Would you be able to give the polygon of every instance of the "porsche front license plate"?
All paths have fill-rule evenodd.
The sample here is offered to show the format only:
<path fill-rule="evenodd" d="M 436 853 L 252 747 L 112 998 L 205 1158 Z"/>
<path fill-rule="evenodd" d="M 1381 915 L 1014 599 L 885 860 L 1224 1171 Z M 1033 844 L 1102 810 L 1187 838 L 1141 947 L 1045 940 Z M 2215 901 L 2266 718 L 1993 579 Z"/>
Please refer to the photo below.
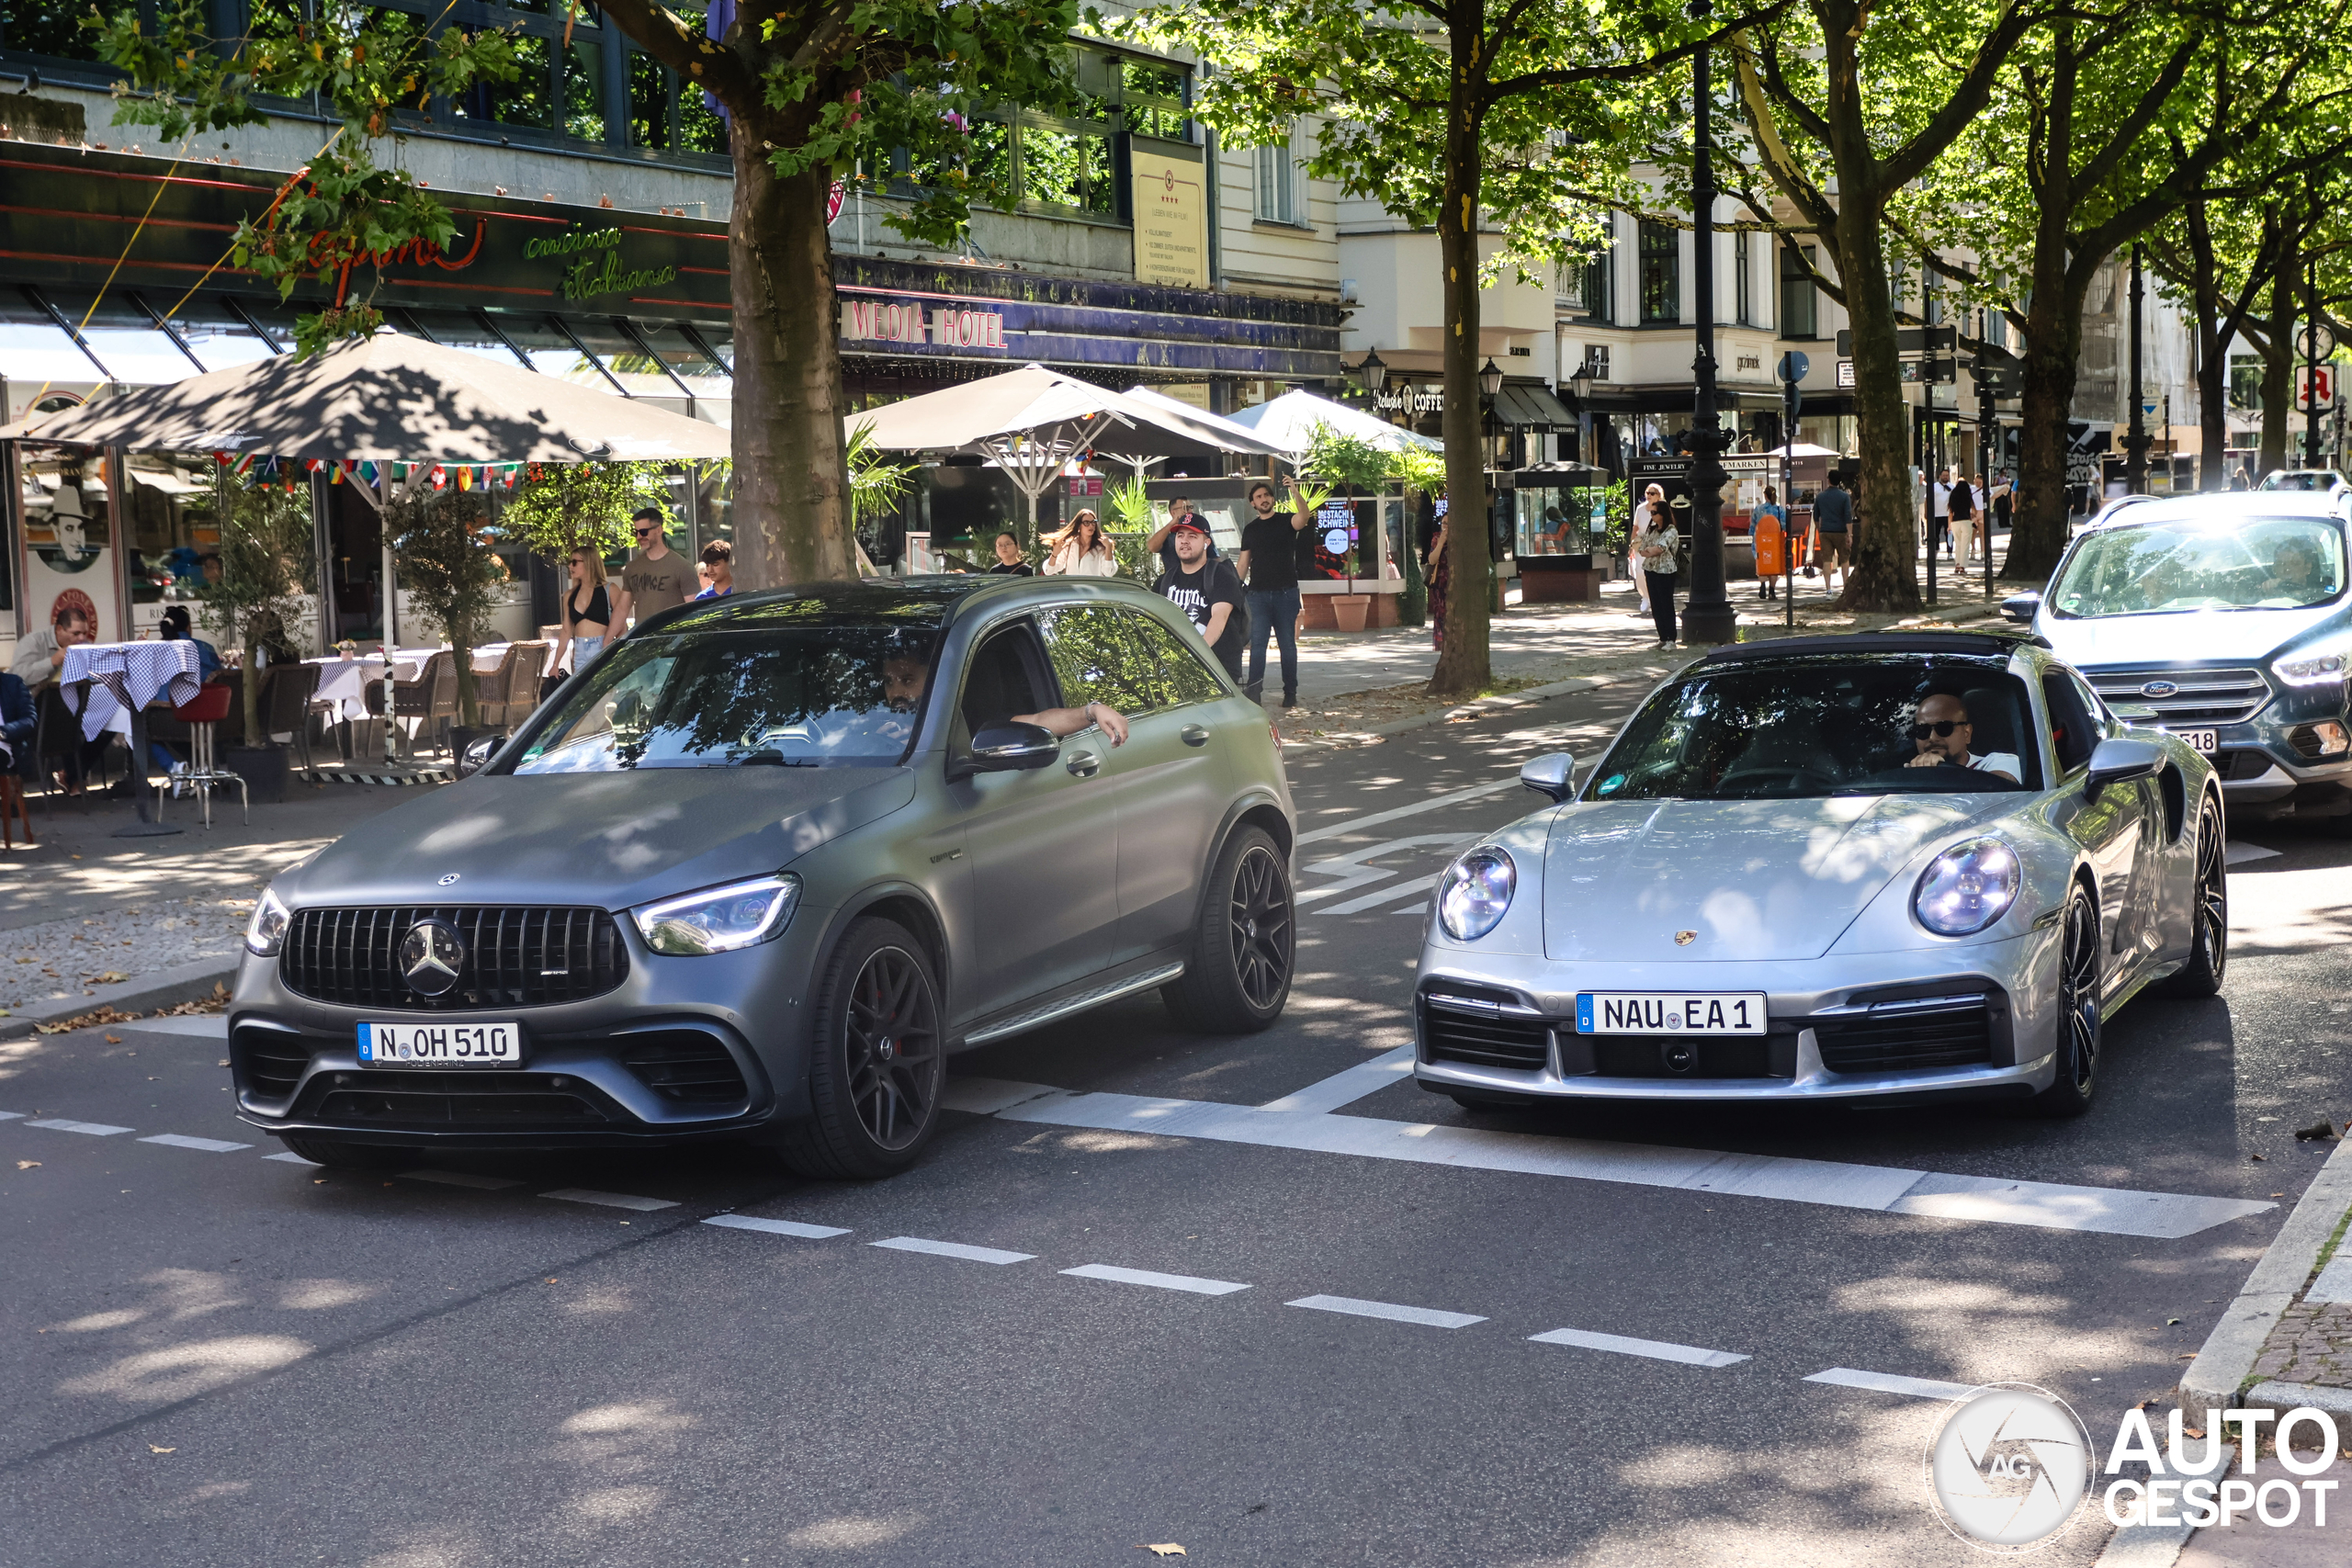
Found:
<path fill-rule="evenodd" d="M 1760 1035 L 1767 1032 L 1766 998 L 1763 993 L 1640 993 L 1600 992 L 1579 994 L 1577 998 L 1577 1032 L 1580 1034 L 1633 1034 Z"/>
<path fill-rule="evenodd" d="M 2218 750 L 2218 734 L 2214 728 L 2171 728 L 2168 732 L 2208 757 L 2214 755 Z"/>
<path fill-rule="evenodd" d="M 357 1059 L 363 1066 L 395 1068 L 425 1067 L 429 1068 L 514 1066 L 522 1062 L 519 1029 L 514 1022 L 458 1024 L 364 1023 L 357 1026 Z"/>

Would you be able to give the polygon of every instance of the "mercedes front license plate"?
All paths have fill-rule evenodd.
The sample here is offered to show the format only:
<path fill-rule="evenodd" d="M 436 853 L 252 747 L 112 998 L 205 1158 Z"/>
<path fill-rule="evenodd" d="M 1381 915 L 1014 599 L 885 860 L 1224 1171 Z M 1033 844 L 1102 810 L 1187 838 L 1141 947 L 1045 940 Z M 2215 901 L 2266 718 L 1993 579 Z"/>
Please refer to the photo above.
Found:
<path fill-rule="evenodd" d="M 2208 757 L 2213 756 L 2218 751 L 2218 734 L 2215 728 L 2171 728 L 2166 731 Z"/>
<path fill-rule="evenodd" d="M 357 1030 L 357 1059 L 363 1066 L 399 1068 L 496 1067 L 520 1066 L 522 1058 L 519 1027 L 514 1023 L 360 1023 Z"/>
<path fill-rule="evenodd" d="M 1581 992 L 1577 998 L 1577 1032 L 1580 1034 L 1628 1034 L 1761 1035 L 1767 1032 L 1766 996 L 1762 993 Z"/>

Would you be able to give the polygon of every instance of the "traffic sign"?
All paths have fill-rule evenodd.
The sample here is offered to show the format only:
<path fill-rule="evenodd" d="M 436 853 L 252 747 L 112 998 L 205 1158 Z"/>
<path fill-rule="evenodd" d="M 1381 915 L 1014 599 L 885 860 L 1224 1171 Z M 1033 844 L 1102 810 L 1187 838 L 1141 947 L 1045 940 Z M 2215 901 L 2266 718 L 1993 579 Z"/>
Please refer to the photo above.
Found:
<path fill-rule="evenodd" d="M 1853 361 L 1849 358 L 1840 358 L 1838 363 L 1836 376 L 1836 385 L 1842 389 L 1853 389 L 1856 385 L 1856 376 Z"/>
<path fill-rule="evenodd" d="M 1809 368 L 1809 357 L 1802 352 L 1787 351 L 1780 359 L 1777 369 L 1779 378 L 1785 382 L 1800 381 L 1806 374 Z"/>
<path fill-rule="evenodd" d="M 2324 410 L 2334 407 L 2336 395 L 2335 366 L 2326 362 L 2314 366 L 2295 366 L 2295 410 L 2308 412 L 2314 407 Z"/>

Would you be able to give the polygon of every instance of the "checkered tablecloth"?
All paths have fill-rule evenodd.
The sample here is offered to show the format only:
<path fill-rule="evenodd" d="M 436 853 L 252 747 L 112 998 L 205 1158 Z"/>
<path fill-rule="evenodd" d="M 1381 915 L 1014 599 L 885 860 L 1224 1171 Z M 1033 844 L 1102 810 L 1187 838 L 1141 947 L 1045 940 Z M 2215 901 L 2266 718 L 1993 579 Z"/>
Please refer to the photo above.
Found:
<path fill-rule="evenodd" d="M 313 700 L 320 705 L 331 706 L 339 719 L 356 720 L 368 716 L 366 687 L 385 678 L 387 663 L 383 657 L 371 655 L 350 659 L 337 658 L 306 660 L 320 668 L 320 682 Z"/>
<path fill-rule="evenodd" d="M 85 739 L 96 740 L 105 731 L 129 736 L 133 712 L 164 696 L 175 705 L 192 700 L 200 691 L 198 651 L 194 640 L 179 640 L 76 645 L 68 649 L 58 678 L 70 704 L 78 703 Z"/>

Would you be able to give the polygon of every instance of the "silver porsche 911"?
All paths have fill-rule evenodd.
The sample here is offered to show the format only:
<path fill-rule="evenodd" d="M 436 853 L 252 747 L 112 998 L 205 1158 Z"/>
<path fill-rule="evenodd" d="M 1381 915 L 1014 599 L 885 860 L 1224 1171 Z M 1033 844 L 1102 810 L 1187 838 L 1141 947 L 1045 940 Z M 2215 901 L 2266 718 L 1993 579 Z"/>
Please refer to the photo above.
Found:
<path fill-rule="evenodd" d="M 2209 997 L 2221 987 L 2226 956 L 2226 848 L 2220 791 L 2210 763 L 2177 738 L 2116 721 L 2081 677 L 2036 640 L 2007 635 L 1890 634 L 1772 641 L 1715 651 L 1659 686 L 1578 788 L 1564 753 L 1529 761 L 1521 778 L 1555 803 L 1490 835 L 1457 858 L 1438 884 L 1416 996 L 1418 1081 L 1469 1105 L 1522 1104 L 1540 1098 L 1796 1100 L 2017 1098 L 2047 1115 L 2080 1114 L 2098 1086 L 2103 1021 L 2152 982 L 2172 996 Z"/>

